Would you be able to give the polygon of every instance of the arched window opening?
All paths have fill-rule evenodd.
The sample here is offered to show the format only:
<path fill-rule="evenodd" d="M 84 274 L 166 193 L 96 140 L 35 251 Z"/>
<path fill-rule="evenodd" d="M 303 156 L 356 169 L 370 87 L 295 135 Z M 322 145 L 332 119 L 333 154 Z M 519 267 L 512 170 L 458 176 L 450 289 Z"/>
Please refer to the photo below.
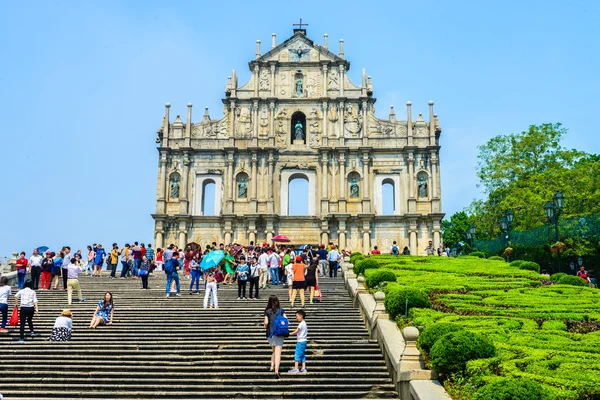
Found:
<path fill-rule="evenodd" d="M 288 189 L 288 215 L 293 216 L 305 216 L 309 215 L 309 179 L 304 175 L 292 175 L 289 180 Z"/>
<path fill-rule="evenodd" d="M 393 180 L 384 180 L 382 184 L 382 215 L 394 215 L 395 211 L 395 189 Z"/>
<path fill-rule="evenodd" d="M 292 115 L 291 120 L 291 144 L 306 144 L 306 117 L 304 113 L 297 111 Z"/>
<path fill-rule="evenodd" d="M 216 184 L 213 180 L 206 180 L 203 185 L 202 198 L 202 215 L 207 216 L 215 216 L 214 208 Z"/>

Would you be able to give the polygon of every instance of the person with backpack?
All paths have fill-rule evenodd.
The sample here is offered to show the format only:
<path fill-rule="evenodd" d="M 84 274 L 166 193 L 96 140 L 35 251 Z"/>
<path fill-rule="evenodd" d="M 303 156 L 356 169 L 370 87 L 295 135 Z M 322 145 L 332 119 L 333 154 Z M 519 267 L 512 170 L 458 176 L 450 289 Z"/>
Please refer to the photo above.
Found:
<path fill-rule="evenodd" d="M 393 245 L 391 247 L 391 255 L 398 256 L 399 254 L 399 248 L 396 241 L 393 241 Z"/>
<path fill-rule="evenodd" d="M 96 250 L 95 249 L 94 266 L 94 271 L 92 276 L 102 277 L 101 276 L 102 270 L 102 266 L 107 255 L 101 244 L 98 244 Z"/>
<path fill-rule="evenodd" d="M 218 285 L 217 275 L 218 271 L 215 267 L 205 273 L 205 295 L 203 305 L 205 310 L 208 308 L 208 304 L 209 298 L 212 294 L 212 300 L 210 308 L 212 309 L 213 307 L 212 303 L 214 303 L 214 307 L 218 309 L 217 284 Z"/>
<path fill-rule="evenodd" d="M 321 244 L 317 253 L 319 261 L 318 268 L 318 273 L 320 277 L 326 277 L 326 273 L 328 264 L 328 252 L 326 249 L 324 244 Z"/>
<path fill-rule="evenodd" d="M 165 263 L 166 285 L 166 297 L 169 298 L 170 296 L 171 285 L 172 281 L 175 281 L 176 287 L 176 296 L 180 296 L 180 283 L 179 278 L 178 271 L 180 264 L 178 260 L 179 256 L 179 252 L 174 252 L 171 258 Z"/>
<path fill-rule="evenodd" d="M 237 299 L 240 300 L 240 299 L 247 300 L 246 293 L 246 288 L 250 269 L 246 262 L 246 257 L 242 255 L 240 258 L 240 262 L 237 266 L 235 271 L 237 279 L 238 285 L 238 295 Z"/>
<path fill-rule="evenodd" d="M 275 295 L 270 295 L 264 314 L 264 327 L 266 330 L 266 334 L 268 341 L 272 348 L 270 371 L 273 372 L 276 379 L 280 379 L 279 371 L 281 359 L 281 353 L 285 338 L 289 336 L 289 322 L 286 316 L 284 309 L 280 307 L 280 303 L 278 297 Z"/>
<path fill-rule="evenodd" d="M 142 282 L 142 289 L 145 290 L 149 290 L 148 287 L 148 279 L 150 271 L 150 263 L 145 255 L 142 258 L 142 263 L 141 263 L 138 271 L 140 278 Z"/>
<path fill-rule="evenodd" d="M 195 293 L 199 295 L 199 286 L 202 272 L 200 266 L 201 260 L 202 262 L 202 257 L 200 252 L 195 252 L 194 256 L 190 262 L 190 273 L 191 278 L 189 288 L 189 294 L 192 295 L 192 290 L 195 283 L 195 287 L 196 285 Z"/>

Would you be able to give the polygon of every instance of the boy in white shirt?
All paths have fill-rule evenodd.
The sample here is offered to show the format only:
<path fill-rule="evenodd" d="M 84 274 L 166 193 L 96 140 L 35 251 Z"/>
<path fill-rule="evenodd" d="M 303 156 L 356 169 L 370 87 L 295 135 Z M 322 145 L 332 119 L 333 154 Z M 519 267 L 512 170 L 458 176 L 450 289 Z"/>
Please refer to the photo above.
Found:
<path fill-rule="evenodd" d="M 307 373 L 306 364 L 306 358 L 307 336 L 308 331 L 307 329 L 307 325 L 305 321 L 305 310 L 297 310 L 296 313 L 296 319 L 299 323 L 297 328 L 290 335 L 297 335 L 297 340 L 295 354 L 295 363 L 294 368 L 288 371 L 290 373 Z M 298 369 L 300 363 L 302 363 L 302 369 Z"/>

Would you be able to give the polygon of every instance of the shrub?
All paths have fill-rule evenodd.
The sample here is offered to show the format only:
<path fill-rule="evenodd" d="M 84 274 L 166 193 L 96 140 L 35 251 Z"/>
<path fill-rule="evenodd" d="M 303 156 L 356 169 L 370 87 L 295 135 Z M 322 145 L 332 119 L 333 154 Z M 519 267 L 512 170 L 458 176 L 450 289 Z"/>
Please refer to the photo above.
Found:
<path fill-rule="evenodd" d="M 440 372 L 448 374 L 462 372 L 466 370 L 466 364 L 468 361 L 482 358 L 488 358 L 494 356 L 495 350 L 493 343 L 483 336 L 472 332 L 464 331 L 450 332 L 438 339 L 432 347 L 429 354 L 430 356 L 431 365 Z"/>
<path fill-rule="evenodd" d="M 470 256 L 481 258 L 485 258 L 485 253 L 483 252 L 476 251 L 468 254 Z"/>
<path fill-rule="evenodd" d="M 488 260 L 501 261 L 505 261 L 505 259 L 503 257 L 499 256 L 492 256 L 488 258 Z"/>
<path fill-rule="evenodd" d="M 523 260 L 515 260 L 509 263 L 511 264 L 508 264 L 512 267 L 518 267 L 516 268 L 520 267 L 520 265 L 524 262 L 526 262 Z"/>
<path fill-rule="evenodd" d="M 414 287 L 407 287 L 395 285 L 391 288 L 389 284 L 384 303 L 385 307 L 393 320 L 399 315 L 404 314 L 407 300 L 408 300 L 408 310 L 414 307 L 421 308 L 428 308 L 431 306 L 427 294 L 424 290 Z"/>
<path fill-rule="evenodd" d="M 396 282 L 396 276 L 394 272 L 390 270 L 386 269 L 371 269 L 365 271 L 365 282 L 368 288 L 372 288 L 377 287 L 380 283 L 385 282 Z"/>
<path fill-rule="evenodd" d="M 428 354 L 433 346 L 437 340 L 446 334 L 452 332 L 456 332 L 464 330 L 462 326 L 450 323 L 436 323 L 427 326 L 418 339 L 418 343 L 421 349 Z"/>
<path fill-rule="evenodd" d="M 497 379 L 479 389 L 473 399 L 476 400 L 543 400 L 548 398 L 542 386 L 535 382 L 521 378 L 515 379 Z"/>
<path fill-rule="evenodd" d="M 527 261 L 523 261 L 519 266 L 519 269 L 528 270 L 534 271 L 539 273 L 540 271 L 540 265 L 534 262 Z"/>
<path fill-rule="evenodd" d="M 559 320 L 547 320 L 542 323 L 542 330 L 552 330 L 567 331 L 567 327 L 565 323 L 563 321 Z"/>
<path fill-rule="evenodd" d="M 587 286 L 587 282 L 584 279 L 577 276 L 570 275 L 566 275 L 559 278 L 558 283 L 561 284 L 576 286 Z"/>
<path fill-rule="evenodd" d="M 364 259 L 364 255 L 362 253 L 358 252 L 352 252 L 350 256 L 350 263 L 355 263 L 355 261 Z"/>
<path fill-rule="evenodd" d="M 558 273 L 553 274 L 550 276 L 550 280 L 555 281 L 553 282 L 558 282 L 563 276 L 567 276 L 567 274 L 565 273 L 560 272 Z"/>
<path fill-rule="evenodd" d="M 375 269 L 379 268 L 379 265 L 375 260 L 369 259 L 358 260 L 357 262 L 354 266 L 354 273 L 358 275 L 360 274 L 364 274 L 365 270 L 368 269 L 374 268 Z"/>

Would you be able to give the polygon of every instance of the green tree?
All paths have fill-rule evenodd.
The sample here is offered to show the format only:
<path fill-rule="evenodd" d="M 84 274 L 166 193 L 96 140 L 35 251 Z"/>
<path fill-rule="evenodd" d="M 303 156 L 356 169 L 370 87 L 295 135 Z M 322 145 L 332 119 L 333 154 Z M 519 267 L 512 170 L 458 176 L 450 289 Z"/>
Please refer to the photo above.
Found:
<path fill-rule="evenodd" d="M 464 244 L 467 251 L 471 249 L 466 239 L 466 235 L 470 225 L 470 219 L 466 212 L 462 211 L 456 213 L 451 216 L 450 220 L 446 220 L 442 221 L 442 233 L 444 244 L 446 244 L 452 248 L 457 248 Z"/>

